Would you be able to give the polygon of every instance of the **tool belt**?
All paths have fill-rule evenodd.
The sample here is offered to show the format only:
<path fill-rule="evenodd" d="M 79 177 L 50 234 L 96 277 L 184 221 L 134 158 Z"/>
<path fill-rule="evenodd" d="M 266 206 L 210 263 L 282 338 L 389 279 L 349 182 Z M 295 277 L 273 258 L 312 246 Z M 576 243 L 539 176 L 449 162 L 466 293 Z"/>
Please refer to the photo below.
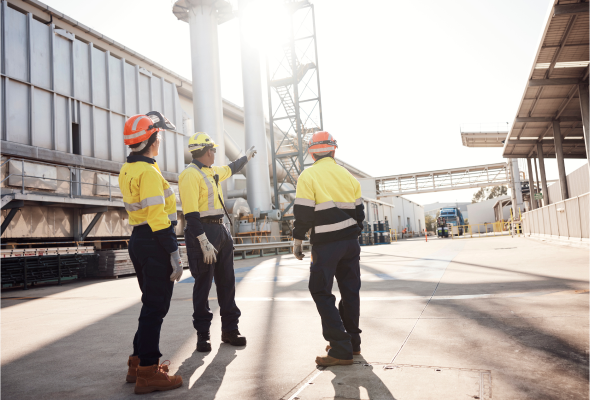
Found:
<path fill-rule="evenodd" d="M 223 224 L 223 218 L 212 218 L 204 217 L 200 219 L 202 223 L 211 224 Z"/>

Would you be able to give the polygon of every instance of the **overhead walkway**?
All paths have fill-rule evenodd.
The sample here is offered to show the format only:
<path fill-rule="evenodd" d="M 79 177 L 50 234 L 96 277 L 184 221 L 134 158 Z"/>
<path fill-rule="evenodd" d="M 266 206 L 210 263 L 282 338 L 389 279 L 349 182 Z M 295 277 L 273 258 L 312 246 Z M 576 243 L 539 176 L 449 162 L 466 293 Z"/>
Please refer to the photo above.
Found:
<path fill-rule="evenodd" d="M 425 193 L 493 186 L 508 184 L 510 181 L 510 177 L 506 162 L 484 165 L 440 170 L 406 174 L 393 175 L 375 178 L 376 184 L 378 187 L 379 195 L 385 195 L 389 194 L 400 195 L 420 194 Z"/>

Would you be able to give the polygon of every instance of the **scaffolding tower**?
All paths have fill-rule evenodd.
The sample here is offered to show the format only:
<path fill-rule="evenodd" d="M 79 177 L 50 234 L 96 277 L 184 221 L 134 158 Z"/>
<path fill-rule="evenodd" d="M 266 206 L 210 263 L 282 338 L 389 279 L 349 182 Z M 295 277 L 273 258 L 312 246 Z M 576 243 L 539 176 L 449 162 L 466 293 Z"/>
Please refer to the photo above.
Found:
<path fill-rule="evenodd" d="M 290 34 L 287 40 L 266 53 L 267 79 L 274 194 L 274 207 L 281 210 L 281 197 L 287 196 L 293 199 L 283 209 L 283 219 L 293 219 L 287 214 L 293 205 L 296 182 L 298 177 L 306 166 L 311 164 L 307 159 L 307 144 L 314 132 L 323 130 L 322 113 L 315 23 L 314 6 L 307 0 L 301 1 L 285 0 L 285 6 L 289 16 Z M 277 170 L 281 166 L 288 172 L 283 179 L 277 179 Z"/>

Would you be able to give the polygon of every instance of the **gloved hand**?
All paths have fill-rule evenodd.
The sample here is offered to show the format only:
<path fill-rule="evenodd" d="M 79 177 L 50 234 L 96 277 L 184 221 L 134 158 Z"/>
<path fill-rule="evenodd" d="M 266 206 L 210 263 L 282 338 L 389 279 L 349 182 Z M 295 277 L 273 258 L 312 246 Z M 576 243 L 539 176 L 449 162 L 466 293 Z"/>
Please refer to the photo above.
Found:
<path fill-rule="evenodd" d="M 175 252 L 171 253 L 170 254 L 170 258 L 173 269 L 173 271 L 170 277 L 171 282 L 175 280 L 179 282 L 183 272 L 183 265 L 180 257 L 179 250 L 178 248 Z"/>
<path fill-rule="evenodd" d="M 214 247 L 208 240 L 205 233 L 204 233 L 197 237 L 198 241 L 199 239 L 200 244 L 203 254 L 203 259 L 205 264 L 213 264 L 217 261 L 216 257 L 217 251 Z"/>
<path fill-rule="evenodd" d="M 293 252 L 295 256 L 298 260 L 302 260 L 305 256 L 303 253 L 302 240 L 296 239 L 294 239 L 294 247 Z"/>
<path fill-rule="evenodd" d="M 256 151 L 255 146 L 253 146 L 247 150 L 246 153 L 247 160 L 250 161 L 250 159 L 254 157 L 257 153 L 257 149 Z"/>

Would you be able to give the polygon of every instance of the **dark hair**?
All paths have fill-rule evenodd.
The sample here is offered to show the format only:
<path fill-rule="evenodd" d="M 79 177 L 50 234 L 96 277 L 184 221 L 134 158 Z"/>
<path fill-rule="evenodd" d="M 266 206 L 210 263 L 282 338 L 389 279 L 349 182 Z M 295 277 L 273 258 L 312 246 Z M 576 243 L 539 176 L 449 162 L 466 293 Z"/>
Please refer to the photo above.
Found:
<path fill-rule="evenodd" d="M 317 161 L 323 158 L 329 157 L 334 158 L 335 152 L 336 151 L 331 151 L 330 153 L 320 156 L 315 155 L 315 161 Z"/>
<path fill-rule="evenodd" d="M 210 148 L 211 147 L 205 147 L 205 148 L 198 150 L 193 151 L 191 152 L 193 159 L 197 159 L 205 155 Z"/>
<path fill-rule="evenodd" d="M 135 155 L 143 155 L 146 153 L 156 140 L 158 136 L 158 132 L 153 133 L 148 140 L 147 145 L 140 151 L 133 151 L 133 149 L 138 147 L 141 143 L 142 142 L 135 144 L 129 146 Z"/>

